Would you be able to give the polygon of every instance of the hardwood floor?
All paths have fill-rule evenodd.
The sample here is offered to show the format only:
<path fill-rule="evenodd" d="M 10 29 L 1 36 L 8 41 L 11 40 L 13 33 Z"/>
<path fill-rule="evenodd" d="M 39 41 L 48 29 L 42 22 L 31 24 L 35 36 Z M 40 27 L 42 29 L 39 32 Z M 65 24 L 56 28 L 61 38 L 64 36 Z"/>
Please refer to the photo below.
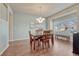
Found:
<path fill-rule="evenodd" d="M 40 49 L 39 52 L 37 48 L 37 51 L 31 51 L 30 49 L 29 40 L 21 40 L 23 41 L 18 41 L 10 42 L 10 46 L 9 47 L 2 55 L 3 56 L 72 56 L 76 55 L 72 53 L 72 43 L 66 41 L 58 40 L 54 40 L 55 44 L 54 42 L 54 46 L 52 46 L 49 48 L 42 50 L 44 49 Z"/>

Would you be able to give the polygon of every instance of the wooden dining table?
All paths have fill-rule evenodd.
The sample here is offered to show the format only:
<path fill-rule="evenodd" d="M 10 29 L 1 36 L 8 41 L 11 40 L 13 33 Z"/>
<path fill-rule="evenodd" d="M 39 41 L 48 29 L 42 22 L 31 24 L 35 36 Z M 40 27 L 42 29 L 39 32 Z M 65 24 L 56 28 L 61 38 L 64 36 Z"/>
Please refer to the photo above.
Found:
<path fill-rule="evenodd" d="M 36 36 L 36 40 L 38 40 L 42 41 L 41 37 L 42 38 L 46 35 L 42 34 L 39 34 L 41 35 L 34 35 L 35 38 Z M 53 34 L 50 34 L 51 38 L 50 39 L 52 45 L 54 45 L 54 41 Z"/>

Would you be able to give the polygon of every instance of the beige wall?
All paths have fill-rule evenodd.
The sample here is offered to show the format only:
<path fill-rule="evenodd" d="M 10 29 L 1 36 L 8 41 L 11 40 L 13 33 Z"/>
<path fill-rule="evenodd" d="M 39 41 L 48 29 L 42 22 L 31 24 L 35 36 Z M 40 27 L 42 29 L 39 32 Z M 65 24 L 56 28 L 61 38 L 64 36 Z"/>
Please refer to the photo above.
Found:
<path fill-rule="evenodd" d="M 53 30 L 53 19 L 51 18 L 47 18 L 47 25 L 48 23 L 47 29 Z"/>
<path fill-rule="evenodd" d="M 77 28 L 79 32 L 79 6 L 78 4 L 77 11 L 77 19 L 78 17 Z"/>

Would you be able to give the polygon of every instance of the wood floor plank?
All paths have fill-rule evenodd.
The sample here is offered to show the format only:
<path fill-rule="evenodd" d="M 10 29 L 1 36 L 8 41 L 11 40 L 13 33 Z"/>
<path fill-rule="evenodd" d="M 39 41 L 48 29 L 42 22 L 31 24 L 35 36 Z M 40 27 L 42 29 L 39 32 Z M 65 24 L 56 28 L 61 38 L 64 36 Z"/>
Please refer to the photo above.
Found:
<path fill-rule="evenodd" d="M 72 43 L 70 42 L 59 40 L 54 40 L 55 44 L 54 42 L 54 46 L 52 46 L 49 48 L 43 50 L 43 49 L 38 50 L 36 51 L 32 51 L 31 53 L 29 42 L 29 40 L 21 40 L 23 41 L 18 41 L 10 42 L 10 46 L 9 47 L 2 55 L 3 56 L 72 56 L 76 55 L 72 53 Z"/>

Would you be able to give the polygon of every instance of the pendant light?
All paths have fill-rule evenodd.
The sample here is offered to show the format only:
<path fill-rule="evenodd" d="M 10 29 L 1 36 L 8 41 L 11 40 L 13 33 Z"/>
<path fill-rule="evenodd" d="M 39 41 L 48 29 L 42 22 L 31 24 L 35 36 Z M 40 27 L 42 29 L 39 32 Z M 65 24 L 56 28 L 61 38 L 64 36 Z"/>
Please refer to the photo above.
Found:
<path fill-rule="evenodd" d="M 46 19 L 42 17 L 41 12 L 42 7 L 40 5 L 40 17 L 36 18 L 36 20 L 40 23 L 41 23 Z"/>

